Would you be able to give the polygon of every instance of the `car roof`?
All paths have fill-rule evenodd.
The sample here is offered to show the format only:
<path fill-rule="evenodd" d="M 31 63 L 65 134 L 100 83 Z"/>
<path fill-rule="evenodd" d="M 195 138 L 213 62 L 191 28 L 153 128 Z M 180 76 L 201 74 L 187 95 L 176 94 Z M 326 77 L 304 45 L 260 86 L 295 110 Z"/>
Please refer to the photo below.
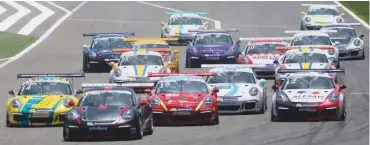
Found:
<path fill-rule="evenodd" d="M 165 41 L 157 40 L 138 40 L 140 41 L 135 41 L 134 44 L 164 44 L 168 45 L 169 44 Z"/>
<path fill-rule="evenodd" d="M 313 5 L 308 8 L 310 9 L 319 9 L 323 8 L 328 9 L 332 9 L 336 10 L 338 9 L 334 6 L 328 5 Z"/>
<path fill-rule="evenodd" d="M 244 67 L 243 68 L 230 66 L 224 66 L 226 67 L 221 67 L 210 69 L 209 72 L 214 72 L 219 73 L 232 71 L 233 72 L 246 72 L 255 74 L 254 73 L 252 68 Z"/>
<path fill-rule="evenodd" d="M 163 82 L 178 81 L 184 80 L 185 81 L 197 81 L 205 83 L 204 78 L 200 76 L 190 76 L 182 75 L 179 75 L 175 76 L 169 76 L 163 77 L 157 82 Z"/>
<path fill-rule="evenodd" d="M 255 44 L 258 43 L 267 43 L 271 42 L 284 43 L 284 41 L 282 40 L 253 40 L 248 43 L 251 43 Z"/>
<path fill-rule="evenodd" d="M 174 14 L 170 16 L 169 19 L 183 17 L 190 17 L 197 18 L 201 18 L 200 15 L 194 14 Z"/>
<path fill-rule="evenodd" d="M 309 49 L 307 53 L 314 53 L 325 54 L 326 56 L 327 52 L 327 51 L 320 49 L 316 49 L 312 48 L 314 49 Z M 293 52 L 293 54 L 296 53 L 305 52 L 301 49 L 293 49 L 286 51 L 286 55 L 288 53 L 292 54 Z"/>
<path fill-rule="evenodd" d="M 103 38 L 107 38 L 112 37 L 110 38 L 122 37 L 126 37 L 124 35 L 120 34 L 101 34 L 97 35 L 93 37 L 94 39 Z"/>
<path fill-rule="evenodd" d="M 61 83 L 70 84 L 70 83 L 66 78 L 58 77 L 34 77 L 36 78 L 31 78 L 24 82 L 22 83 L 26 83 L 39 82 L 57 82 Z"/>
<path fill-rule="evenodd" d="M 293 37 L 294 38 L 295 37 L 310 36 L 322 36 L 329 37 L 329 35 L 327 33 L 323 32 L 298 32 L 300 33 L 296 33 Z"/>
<path fill-rule="evenodd" d="M 336 27 L 323 27 L 322 30 L 326 30 L 339 29 L 345 29 L 354 30 L 355 32 L 355 29 L 351 27 L 343 26 L 338 26 Z"/>

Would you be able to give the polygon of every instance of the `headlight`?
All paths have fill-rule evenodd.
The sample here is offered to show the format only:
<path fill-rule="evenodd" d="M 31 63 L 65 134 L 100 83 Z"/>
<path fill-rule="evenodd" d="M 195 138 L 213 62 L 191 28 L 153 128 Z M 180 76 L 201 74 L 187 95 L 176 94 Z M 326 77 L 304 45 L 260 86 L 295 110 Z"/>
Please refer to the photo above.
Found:
<path fill-rule="evenodd" d="M 194 47 L 193 47 L 189 50 L 193 53 L 196 53 L 197 51 L 198 50 Z"/>
<path fill-rule="evenodd" d="M 167 26 L 164 30 L 164 31 L 166 34 L 170 33 L 171 29 L 168 27 Z"/>
<path fill-rule="evenodd" d="M 337 94 L 331 94 L 329 100 L 331 101 L 329 102 L 334 102 L 338 101 L 339 98 Z"/>
<path fill-rule="evenodd" d="M 356 39 L 354 42 L 355 47 L 356 46 L 359 46 L 361 44 L 360 40 Z"/>
<path fill-rule="evenodd" d="M 22 102 L 20 100 L 16 99 L 15 99 L 11 101 L 11 104 L 13 108 L 18 108 L 22 106 Z"/>
<path fill-rule="evenodd" d="M 311 20 L 311 18 L 309 17 L 307 17 L 305 18 L 306 22 L 310 22 Z"/>
<path fill-rule="evenodd" d="M 88 54 L 90 58 L 95 58 L 97 56 L 95 52 L 89 52 L 89 54 Z"/>
<path fill-rule="evenodd" d="M 131 121 L 134 117 L 134 112 L 130 109 L 127 110 L 122 113 L 122 118 L 127 121 Z"/>
<path fill-rule="evenodd" d="M 114 70 L 114 74 L 116 77 L 120 77 L 122 73 L 121 72 L 120 70 Z"/>
<path fill-rule="evenodd" d="M 287 95 L 285 95 L 281 93 L 279 94 L 277 94 L 276 97 L 277 100 L 282 102 L 286 102 L 288 100 L 286 96 Z"/>
<path fill-rule="evenodd" d="M 78 113 L 74 110 L 71 110 L 67 115 L 68 119 L 70 120 L 74 120 L 80 117 Z"/>
<path fill-rule="evenodd" d="M 72 101 L 73 101 L 73 100 L 69 98 L 70 99 L 65 99 L 63 103 L 63 105 L 67 108 L 72 107 L 68 104 Z"/>
<path fill-rule="evenodd" d="M 229 51 L 233 52 L 236 51 L 235 47 L 231 46 L 229 49 Z"/>
<path fill-rule="evenodd" d="M 337 23 L 342 23 L 343 21 L 343 19 L 342 18 L 338 18 L 336 19 Z"/>
<path fill-rule="evenodd" d="M 335 54 L 335 50 L 334 49 L 331 49 L 327 50 L 327 51 L 329 55 L 334 55 Z"/>
<path fill-rule="evenodd" d="M 204 104 L 207 106 L 213 105 L 212 104 L 213 101 L 212 98 L 208 96 L 204 98 Z"/>
<path fill-rule="evenodd" d="M 155 98 L 151 100 L 151 105 L 156 107 L 160 105 L 160 100 L 157 98 Z"/>
<path fill-rule="evenodd" d="M 257 96 L 259 92 L 258 88 L 254 87 L 249 90 L 249 94 L 252 96 Z"/>

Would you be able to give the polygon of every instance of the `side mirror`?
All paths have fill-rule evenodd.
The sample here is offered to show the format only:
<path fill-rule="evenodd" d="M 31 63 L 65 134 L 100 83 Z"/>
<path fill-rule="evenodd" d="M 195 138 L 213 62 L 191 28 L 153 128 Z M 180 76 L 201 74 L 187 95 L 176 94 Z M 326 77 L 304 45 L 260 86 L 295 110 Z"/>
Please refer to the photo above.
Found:
<path fill-rule="evenodd" d="M 151 89 L 146 89 L 145 88 L 144 93 L 151 95 Z"/>
<path fill-rule="evenodd" d="M 340 43 L 339 41 L 335 41 L 335 45 L 337 46 L 341 44 Z"/>
<path fill-rule="evenodd" d="M 144 106 L 148 104 L 149 103 L 145 100 L 140 100 L 140 106 Z"/>
<path fill-rule="evenodd" d="M 300 12 L 301 16 L 305 16 L 305 12 L 301 12 L 301 14 Z"/>
<path fill-rule="evenodd" d="M 87 49 L 88 47 L 88 45 L 83 45 L 82 47 L 83 49 Z"/>
<path fill-rule="evenodd" d="M 84 92 L 81 90 L 77 90 L 76 92 L 77 96 L 78 94 L 82 94 Z"/>
<path fill-rule="evenodd" d="M 14 90 L 12 90 L 7 93 L 11 95 L 14 96 L 15 96 L 15 94 Z"/>
<path fill-rule="evenodd" d="M 275 85 L 273 85 L 272 88 L 272 90 L 277 91 L 278 89 L 279 88 Z"/>
<path fill-rule="evenodd" d="M 266 87 L 266 83 L 268 82 L 264 79 L 260 79 L 259 81 L 259 85 L 262 87 Z"/>
<path fill-rule="evenodd" d="M 239 44 L 242 42 L 240 40 L 236 40 L 236 43 Z"/>
<path fill-rule="evenodd" d="M 339 90 L 343 90 L 346 89 L 346 85 L 340 85 Z"/>
<path fill-rule="evenodd" d="M 163 26 L 167 24 L 165 22 L 161 22 L 162 27 Z"/>
<path fill-rule="evenodd" d="M 334 65 L 338 64 L 338 60 L 335 58 L 331 58 L 331 60 L 330 60 L 332 64 L 336 64 Z"/>
<path fill-rule="evenodd" d="M 366 35 L 362 34 L 358 36 L 360 37 L 358 38 L 362 39 L 364 39 L 362 38 Z"/>
<path fill-rule="evenodd" d="M 340 14 L 341 16 L 345 16 L 345 13 L 341 12 Z"/>
<path fill-rule="evenodd" d="M 109 66 L 113 67 L 115 64 L 115 62 L 109 62 Z"/>
<path fill-rule="evenodd" d="M 274 60 L 273 63 L 274 64 L 279 64 L 279 61 L 278 60 Z"/>
<path fill-rule="evenodd" d="M 214 93 L 218 93 L 219 91 L 219 89 L 217 88 L 213 88 L 212 92 Z"/>

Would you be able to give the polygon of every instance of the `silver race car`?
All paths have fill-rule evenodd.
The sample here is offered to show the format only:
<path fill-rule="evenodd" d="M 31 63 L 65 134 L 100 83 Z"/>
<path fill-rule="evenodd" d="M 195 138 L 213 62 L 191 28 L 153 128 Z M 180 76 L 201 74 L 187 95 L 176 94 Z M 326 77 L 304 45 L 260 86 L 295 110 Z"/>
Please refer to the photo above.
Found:
<path fill-rule="evenodd" d="M 168 20 L 168 22 L 161 22 L 162 27 L 161 30 L 161 37 L 164 38 L 178 38 L 178 43 L 182 43 L 193 40 L 194 36 L 195 36 L 196 32 L 189 32 L 189 30 L 204 30 L 208 29 L 209 22 L 205 21 L 202 20 L 201 14 L 208 14 L 205 12 L 165 12 L 165 14 L 171 15 Z"/>
<path fill-rule="evenodd" d="M 317 29 L 317 30 L 321 28 L 321 24 L 332 24 L 343 23 L 344 21 L 345 20 L 341 17 L 345 14 L 343 13 L 339 13 L 337 7 L 340 7 L 337 5 L 326 5 L 308 4 L 302 4 L 302 6 L 307 6 L 309 7 L 307 13 L 303 12 L 301 12 L 301 24 L 300 29 L 303 30 L 313 30 Z"/>
<path fill-rule="evenodd" d="M 213 68 L 208 72 L 215 72 L 218 74 L 215 76 L 209 76 L 205 79 L 207 83 L 210 88 L 215 88 L 219 89 L 218 95 L 218 107 L 219 113 L 244 113 L 249 112 L 264 113 L 267 108 L 267 93 L 266 80 L 262 79 L 258 80 L 255 75 L 252 69 L 254 67 L 259 67 L 256 65 L 234 64 L 218 64 L 214 65 L 210 64 L 204 64 L 200 67 L 205 68 Z M 269 66 L 263 65 L 259 65 L 263 67 L 267 67 Z"/>

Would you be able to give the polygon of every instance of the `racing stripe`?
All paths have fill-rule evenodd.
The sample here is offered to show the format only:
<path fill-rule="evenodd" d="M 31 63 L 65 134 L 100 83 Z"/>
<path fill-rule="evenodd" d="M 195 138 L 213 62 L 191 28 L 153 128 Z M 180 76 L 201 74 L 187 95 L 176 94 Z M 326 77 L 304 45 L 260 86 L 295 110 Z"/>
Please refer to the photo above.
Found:
<path fill-rule="evenodd" d="M 85 119 L 88 120 L 88 111 L 86 111 L 88 108 L 88 106 L 84 106 L 84 111 L 85 109 L 84 114 L 85 112 L 84 116 L 85 114 Z"/>
<path fill-rule="evenodd" d="M 302 68 L 300 69 L 306 69 L 304 70 L 310 69 L 311 65 L 311 63 L 301 63 Z"/>
<path fill-rule="evenodd" d="M 23 106 L 22 108 L 19 108 L 18 112 L 22 113 L 27 118 L 22 121 L 22 125 L 31 125 L 29 121 L 29 116 L 31 109 L 34 105 L 39 103 L 42 99 L 43 98 L 42 95 L 40 96 L 32 96 L 32 98 L 27 101 Z"/>
<path fill-rule="evenodd" d="M 62 101 L 63 100 L 64 102 L 65 99 L 61 99 L 52 107 L 52 111 L 49 113 L 49 117 L 52 118 L 53 118 L 52 122 L 48 122 L 47 121 L 46 126 L 51 126 L 52 124 L 52 123 L 54 120 L 54 115 L 55 111 L 61 103 Z"/>
<path fill-rule="evenodd" d="M 145 69 L 147 65 L 136 65 L 135 68 L 136 72 L 136 76 L 142 76 L 144 73 L 144 67 Z"/>
<path fill-rule="evenodd" d="M 228 96 L 234 96 L 238 91 L 238 86 L 234 83 L 232 84 L 231 85 L 231 90 L 225 95 Z"/>
<path fill-rule="evenodd" d="M 178 37 L 180 33 L 180 25 L 175 25 L 175 36 L 177 36 Z"/>
<path fill-rule="evenodd" d="M 323 19 L 315 17 L 314 17 L 311 19 L 317 23 L 322 24 L 324 24 L 325 23 Z"/>
<path fill-rule="evenodd" d="M 145 65 L 142 75 L 143 77 L 145 75 L 148 67 L 148 65 Z"/>
<path fill-rule="evenodd" d="M 180 25 L 179 36 L 182 36 L 183 26 L 184 25 Z"/>
<path fill-rule="evenodd" d="M 302 51 L 302 52 L 307 53 L 309 53 L 311 50 L 309 46 L 303 46 L 301 47 Z"/>
<path fill-rule="evenodd" d="M 134 70 L 135 74 L 135 76 L 138 76 L 138 72 L 137 65 L 133 65 Z"/>
<path fill-rule="evenodd" d="M 147 49 L 140 49 L 136 51 L 138 53 L 136 54 L 142 55 L 147 53 Z"/>

